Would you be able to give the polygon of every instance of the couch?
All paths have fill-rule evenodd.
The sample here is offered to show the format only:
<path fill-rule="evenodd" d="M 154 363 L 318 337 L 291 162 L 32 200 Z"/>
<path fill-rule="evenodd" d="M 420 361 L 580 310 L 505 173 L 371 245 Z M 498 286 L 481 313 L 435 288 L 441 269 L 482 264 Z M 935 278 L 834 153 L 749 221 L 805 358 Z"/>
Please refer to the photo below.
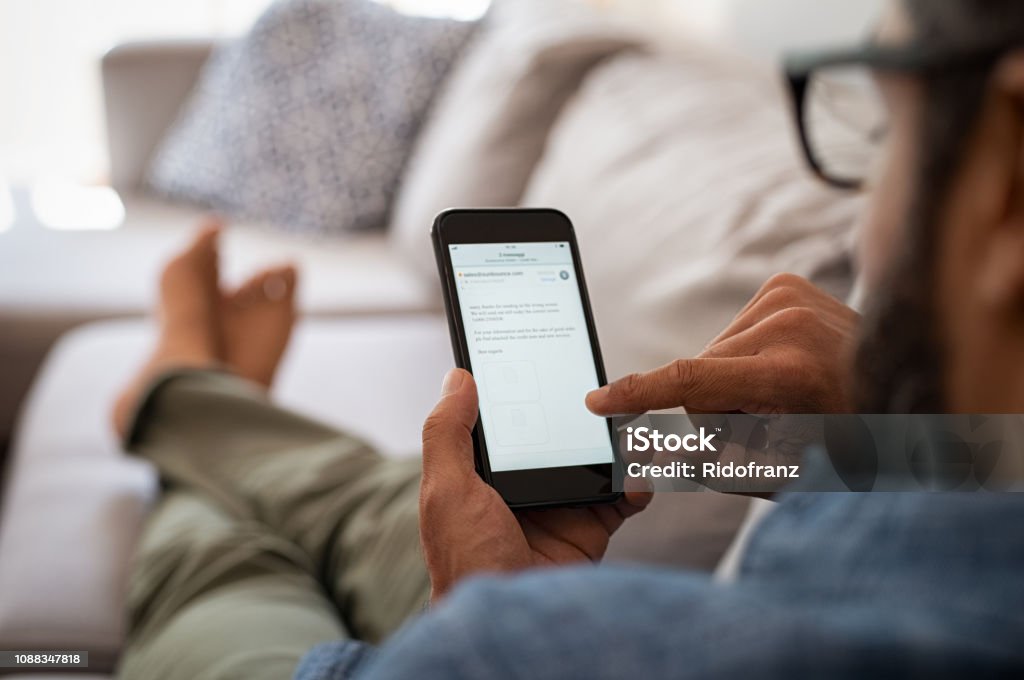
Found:
<path fill-rule="evenodd" d="M 154 331 L 147 316 L 160 263 L 182 243 L 202 211 L 155 198 L 143 188 L 144 169 L 163 131 L 171 124 L 211 50 L 210 42 L 134 43 L 114 48 L 102 61 L 113 185 L 123 198 L 127 214 L 123 227 L 109 232 L 60 234 L 28 229 L 11 238 L 0 279 L 0 360 L 4 361 L 6 403 L 21 402 L 6 478 L 0 527 L 0 649 L 89 649 L 92 672 L 110 672 L 124 638 L 123 597 L 134 542 L 158 491 L 153 472 L 145 463 L 125 457 L 107 422 L 113 395 L 144 355 Z M 743 57 L 692 44 L 679 49 L 655 37 L 592 62 L 569 87 L 528 173 L 519 203 L 563 208 L 576 222 L 611 376 L 696 353 L 774 271 L 793 271 L 814 279 L 839 295 L 848 294 L 853 277 L 849 251 L 858 204 L 818 188 L 800 166 L 770 69 Z M 301 321 L 273 394 L 282 404 L 357 433 L 391 456 L 416 455 L 420 425 L 452 360 L 436 283 L 424 261 L 428 222 L 418 231 L 381 230 L 330 243 L 297 240 L 254 225 L 232 228 L 225 238 L 225 277 L 234 281 L 260 264 L 287 258 L 302 270 Z M 712 494 L 674 494 L 659 497 L 650 510 L 616 536 L 608 558 L 713 570 L 747 512 L 746 500 Z M 442 99 L 433 115 L 452 115 Z"/>

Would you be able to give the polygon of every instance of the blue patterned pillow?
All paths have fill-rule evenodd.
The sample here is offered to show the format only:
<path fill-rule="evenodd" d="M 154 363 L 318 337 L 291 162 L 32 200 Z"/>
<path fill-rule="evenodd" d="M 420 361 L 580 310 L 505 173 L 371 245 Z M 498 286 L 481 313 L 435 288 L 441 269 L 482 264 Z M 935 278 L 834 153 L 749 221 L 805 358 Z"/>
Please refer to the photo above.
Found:
<path fill-rule="evenodd" d="M 269 222 L 289 231 L 325 235 L 385 226 L 400 176 L 432 97 L 471 33 L 472 23 L 408 16 L 368 0 L 279 0 L 258 20 L 248 35 L 222 47 L 212 56 L 188 105 L 159 148 L 149 171 L 149 186 L 166 196 L 199 204 L 227 215 Z"/>

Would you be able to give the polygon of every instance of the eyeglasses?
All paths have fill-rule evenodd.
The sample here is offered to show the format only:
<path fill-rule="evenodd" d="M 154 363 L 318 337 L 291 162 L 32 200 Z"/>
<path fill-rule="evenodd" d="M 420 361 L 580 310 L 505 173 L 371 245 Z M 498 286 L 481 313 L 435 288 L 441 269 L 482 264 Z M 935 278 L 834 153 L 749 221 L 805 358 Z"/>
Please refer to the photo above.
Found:
<path fill-rule="evenodd" d="M 932 73 L 953 69 L 988 69 L 1013 45 L 969 49 L 941 50 L 921 46 L 889 47 L 869 45 L 857 48 L 789 55 L 784 63 L 801 145 L 806 160 L 813 172 L 828 184 L 841 189 L 861 189 L 870 175 L 888 134 L 889 126 L 888 110 L 877 84 L 875 72 Z"/>

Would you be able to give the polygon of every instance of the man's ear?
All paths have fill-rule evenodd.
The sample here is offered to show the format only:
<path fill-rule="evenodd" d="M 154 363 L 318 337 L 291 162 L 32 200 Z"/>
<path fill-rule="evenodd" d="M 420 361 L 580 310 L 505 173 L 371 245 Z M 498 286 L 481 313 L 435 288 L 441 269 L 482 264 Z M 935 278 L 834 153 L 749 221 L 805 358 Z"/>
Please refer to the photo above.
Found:
<path fill-rule="evenodd" d="M 1017 50 L 1005 56 L 995 70 L 992 85 L 1005 117 L 1000 124 L 1007 133 L 1001 142 L 1007 145 L 1004 149 L 1008 186 L 1001 224 L 992 236 L 981 281 L 983 298 L 992 305 L 1024 315 L 1024 50 Z"/>

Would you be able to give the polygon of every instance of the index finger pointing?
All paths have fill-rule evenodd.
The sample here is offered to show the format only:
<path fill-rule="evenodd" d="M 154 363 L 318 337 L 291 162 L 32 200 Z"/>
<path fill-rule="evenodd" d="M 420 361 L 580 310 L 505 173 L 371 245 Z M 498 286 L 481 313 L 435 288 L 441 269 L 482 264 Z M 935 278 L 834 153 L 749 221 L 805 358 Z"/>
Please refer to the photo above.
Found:
<path fill-rule="evenodd" d="M 681 359 L 649 372 L 632 374 L 588 394 L 586 399 L 587 407 L 596 415 L 640 414 L 648 411 L 682 407 L 698 409 L 710 412 L 726 412 L 743 409 L 743 405 L 761 402 L 765 396 L 765 384 L 758 379 L 756 357 L 718 358 Z"/>

